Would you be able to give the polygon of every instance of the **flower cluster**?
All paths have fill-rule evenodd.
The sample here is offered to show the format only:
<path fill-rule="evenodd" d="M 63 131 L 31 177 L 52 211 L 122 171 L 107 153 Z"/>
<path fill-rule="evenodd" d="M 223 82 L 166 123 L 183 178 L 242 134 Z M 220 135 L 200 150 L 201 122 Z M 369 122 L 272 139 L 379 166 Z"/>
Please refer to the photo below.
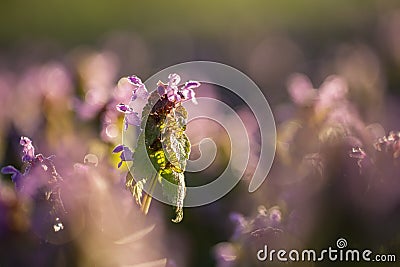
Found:
<path fill-rule="evenodd" d="M 256 258 L 249 258 L 248 255 L 256 255 L 257 251 L 266 244 L 272 247 L 281 247 L 286 245 L 294 240 L 292 236 L 291 222 L 287 223 L 283 222 L 281 207 L 275 206 L 267 209 L 263 206 L 259 206 L 257 214 L 255 216 L 248 218 L 238 213 L 231 214 L 230 219 L 234 222 L 235 226 L 234 233 L 229 242 L 224 242 L 217 244 L 214 248 L 214 253 L 218 267 L 249 266 L 258 266 L 259 263 Z M 291 245 L 296 245 L 295 243 L 291 243 Z"/>
<path fill-rule="evenodd" d="M 157 85 L 157 91 L 162 98 L 165 94 L 169 101 L 174 102 L 180 102 L 186 100 L 192 100 L 195 104 L 197 102 L 195 98 L 195 94 L 194 89 L 200 86 L 200 83 L 197 81 L 190 81 L 186 82 L 183 86 L 179 86 L 181 79 L 178 74 L 170 74 L 168 78 L 169 82 L 165 85 L 163 82 L 159 81 Z"/>
<path fill-rule="evenodd" d="M 31 140 L 27 137 L 20 137 L 20 144 L 23 148 L 23 153 L 22 160 L 25 164 L 23 172 L 19 171 L 13 166 L 7 166 L 2 168 L 1 171 L 4 174 L 11 174 L 11 178 L 18 192 L 25 194 L 33 198 L 37 197 L 42 200 L 46 200 L 49 205 L 49 212 L 53 225 L 54 233 L 64 229 L 64 226 L 60 218 L 64 216 L 66 212 L 64 206 L 60 193 L 60 185 L 63 180 L 56 170 L 51 157 L 45 157 L 41 154 L 35 154 L 35 149 Z M 34 175 L 39 171 L 40 171 L 38 175 Z M 44 190 L 44 194 L 40 194 L 43 192 Z"/>
<path fill-rule="evenodd" d="M 129 125 L 140 126 L 142 109 L 147 102 L 149 95 L 149 93 L 146 87 L 139 77 L 134 75 L 120 79 L 119 86 L 132 90 L 131 103 L 129 104 L 120 103 L 115 107 L 118 111 L 125 114 L 124 123 L 124 129 L 126 130 Z M 168 77 L 169 81 L 166 84 L 160 81 L 157 84 L 157 92 L 161 98 L 166 97 L 171 103 L 177 104 L 187 100 L 191 100 L 195 103 L 197 103 L 196 101 L 194 89 L 200 86 L 200 83 L 196 81 L 187 81 L 184 85 L 180 85 L 181 77 L 177 74 L 170 74 Z"/>
<path fill-rule="evenodd" d="M 12 174 L 11 178 L 18 189 L 21 185 L 21 179 L 29 173 L 30 168 L 36 165 L 36 164 L 40 164 L 41 168 L 47 172 L 48 167 L 47 163 L 51 161 L 51 157 L 45 157 L 41 154 L 35 154 L 35 149 L 33 145 L 31 140 L 27 137 L 20 137 L 20 144 L 23 148 L 22 161 L 27 164 L 27 166 L 24 171 L 24 173 L 22 173 L 13 166 L 7 166 L 2 168 L 1 171 L 4 174 Z"/>

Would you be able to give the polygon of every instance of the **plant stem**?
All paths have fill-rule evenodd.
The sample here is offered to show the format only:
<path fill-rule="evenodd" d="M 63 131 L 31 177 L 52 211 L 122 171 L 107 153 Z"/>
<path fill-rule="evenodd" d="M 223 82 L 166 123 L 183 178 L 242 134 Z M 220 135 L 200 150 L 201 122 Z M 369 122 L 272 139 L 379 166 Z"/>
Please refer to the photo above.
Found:
<path fill-rule="evenodd" d="M 145 193 L 143 198 L 143 202 L 141 207 L 141 211 L 145 214 L 147 214 L 149 210 L 152 198 L 152 196 L 151 196 L 154 191 L 157 181 L 158 174 L 157 174 L 151 179 L 150 184 L 151 182 L 150 187 L 148 193 Z"/>

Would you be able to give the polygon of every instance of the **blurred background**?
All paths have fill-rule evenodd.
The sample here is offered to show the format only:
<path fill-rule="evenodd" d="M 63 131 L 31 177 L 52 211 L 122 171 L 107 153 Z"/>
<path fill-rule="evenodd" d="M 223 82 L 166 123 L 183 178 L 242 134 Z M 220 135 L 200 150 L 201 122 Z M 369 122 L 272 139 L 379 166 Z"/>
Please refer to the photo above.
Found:
<path fill-rule="evenodd" d="M 48 231 L 42 205 L 35 192 L 27 194 L 16 191 L 9 175 L 1 174 L 0 187 L 0 266 L 266 266 L 256 260 L 256 252 L 266 244 L 279 248 L 325 248 L 334 245 L 339 237 L 347 238 L 350 248 L 370 248 L 377 253 L 398 253 L 400 246 L 400 180 L 399 164 L 400 42 L 400 3 L 394 0 L 334 1 L 176 1 L 116 1 L 1 0 L 0 8 L 0 167 L 11 165 L 22 169 L 20 135 L 32 138 L 37 154 L 54 155 L 53 162 L 64 181 L 61 192 L 69 212 L 65 224 L 70 229 L 60 237 Z M 124 187 L 126 168 L 117 169 L 118 156 L 110 152 L 121 141 L 122 117 L 113 108 L 128 96 L 116 86 L 120 77 L 135 74 L 144 80 L 165 67 L 192 60 L 207 60 L 221 62 L 243 71 L 260 87 L 271 106 L 277 125 L 277 154 L 270 174 L 260 189 L 252 194 L 247 193 L 248 179 L 257 161 L 261 132 L 247 106 L 220 87 L 205 86 L 196 93 L 201 96 L 212 96 L 230 104 L 244 120 L 252 142 L 252 155 L 245 177 L 233 191 L 217 202 L 203 207 L 186 209 L 183 223 L 172 224 L 173 208 L 153 201 L 149 216 L 144 217 Z M 224 170 L 230 151 L 229 139 L 223 128 L 206 121 L 194 121 L 188 128 L 189 137 L 195 145 L 203 137 L 214 138 L 218 148 L 217 158 L 210 168 L 201 173 L 187 175 L 188 184 L 208 181 Z M 326 262 L 293 266 L 330 266 Z M 198 149 L 194 145 L 192 158 L 198 157 Z"/>

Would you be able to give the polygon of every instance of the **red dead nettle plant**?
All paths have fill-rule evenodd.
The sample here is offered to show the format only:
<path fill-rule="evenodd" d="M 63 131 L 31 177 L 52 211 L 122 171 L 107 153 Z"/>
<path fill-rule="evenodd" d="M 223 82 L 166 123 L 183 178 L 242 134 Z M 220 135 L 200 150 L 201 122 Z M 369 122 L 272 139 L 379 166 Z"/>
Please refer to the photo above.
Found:
<path fill-rule="evenodd" d="M 185 131 L 187 122 L 187 112 L 181 103 L 188 100 L 196 102 L 194 89 L 201 85 L 196 81 L 189 81 L 180 85 L 181 77 L 176 74 L 170 74 L 168 83 L 164 83 L 160 81 L 157 84 L 157 89 L 150 94 L 138 76 L 131 76 L 121 79 L 119 84 L 133 90 L 130 104 L 119 103 L 116 108 L 125 115 L 124 120 L 124 130 L 126 131 L 129 125 L 140 127 L 140 133 L 138 137 L 136 148 L 132 151 L 129 147 L 122 145 L 115 147 L 113 153 L 120 153 L 121 160 L 118 167 L 125 161 L 132 161 L 132 168 L 126 177 L 126 186 L 132 193 L 143 212 L 147 214 L 152 199 L 151 195 L 157 183 L 161 184 L 163 192 L 168 199 L 176 208 L 176 218 L 172 221 L 178 223 L 183 219 L 183 203 L 186 191 L 185 186 L 184 173 L 191 146 Z M 149 189 L 148 194 L 143 194 L 143 189 L 146 183 Z"/>

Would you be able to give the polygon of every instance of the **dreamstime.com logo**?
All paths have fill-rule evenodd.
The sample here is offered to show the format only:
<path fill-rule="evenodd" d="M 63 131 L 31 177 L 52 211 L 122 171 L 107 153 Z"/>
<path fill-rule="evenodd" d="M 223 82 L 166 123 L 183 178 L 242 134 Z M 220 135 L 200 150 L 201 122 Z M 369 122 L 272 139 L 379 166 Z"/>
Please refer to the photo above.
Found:
<path fill-rule="evenodd" d="M 353 249 L 347 248 L 347 240 L 343 238 L 339 238 L 336 243 L 336 247 L 330 247 L 318 251 L 311 249 L 298 250 L 294 249 L 290 250 L 279 249 L 279 250 L 271 249 L 270 250 L 266 244 L 263 249 L 258 250 L 256 257 L 259 261 L 280 262 L 319 262 L 323 261 L 340 262 L 396 262 L 396 254 L 374 254 L 371 250 L 367 249 L 362 250 L 358 249 Z"/>
<path fill-rule="evenodd" d="M 183 81 L 190 80 L 198 81 L 203 85 L 209 84 L 218 86 L 233 93 L 243 101 L 252 112 L 257 122 L 260 133 L 260 148 L 257 165 L 251 176 L 248 191 L 253 192 L 259 188 L 268 175 L 274 158 L 276 146 L 276 130 L 274 118 L 268 102 L 259 88 L 247 75 L 232 67 L 217 62 L 199 61 L 193 61 L 179 64 L 166 68 L 147 79 L 144 83 L 148 89 L 155 88 L 158 81 L 166 81 L 170 73 L 178 73 Z M 188 100 L 184 105 L 188 112 L 188 128 L 191 121 L 199 118 L 211 120 L 224 128 L 229 137 L 231 145 L 231 152 L 229 156 L 229 161 L 223 173 L 207 184 L 196 186 L 187 186 L 184 207 L 193 207 L 205 205 L 220 199 L 233 189 L 241 179 L 248 165 L 250 156 L 250 146 L 254 140 L 250 140 L 244 123 L 233 107 L 218 99 L 211 97 L 196 97 L 197 105 Z M 212 153 L 201 153 L 200 159 L 188 161 L 186 172 L 200 172 L 212 164 L 215 158 L 216 152 Z M 127 132 L 123 132 L 123 144 L 133 149 L 137 145 L 133 143 L 139 133 L 130 126 Z M 153 198 L 170 205 L 175 204 L 157 187 L 152 194 Z M 212 138 L 204 138 L 199 144 L 200 153 L 203 145 L 211 143 L 216 150 L 217 146 Z M 171 190 L 178 185 L 169 183 Z M 148 193 L 146 186 L 144 190 Z M 213 110 L 207 107 L 214 107 Z M 225 119 L 229 116 L 230 120 Z"/>

